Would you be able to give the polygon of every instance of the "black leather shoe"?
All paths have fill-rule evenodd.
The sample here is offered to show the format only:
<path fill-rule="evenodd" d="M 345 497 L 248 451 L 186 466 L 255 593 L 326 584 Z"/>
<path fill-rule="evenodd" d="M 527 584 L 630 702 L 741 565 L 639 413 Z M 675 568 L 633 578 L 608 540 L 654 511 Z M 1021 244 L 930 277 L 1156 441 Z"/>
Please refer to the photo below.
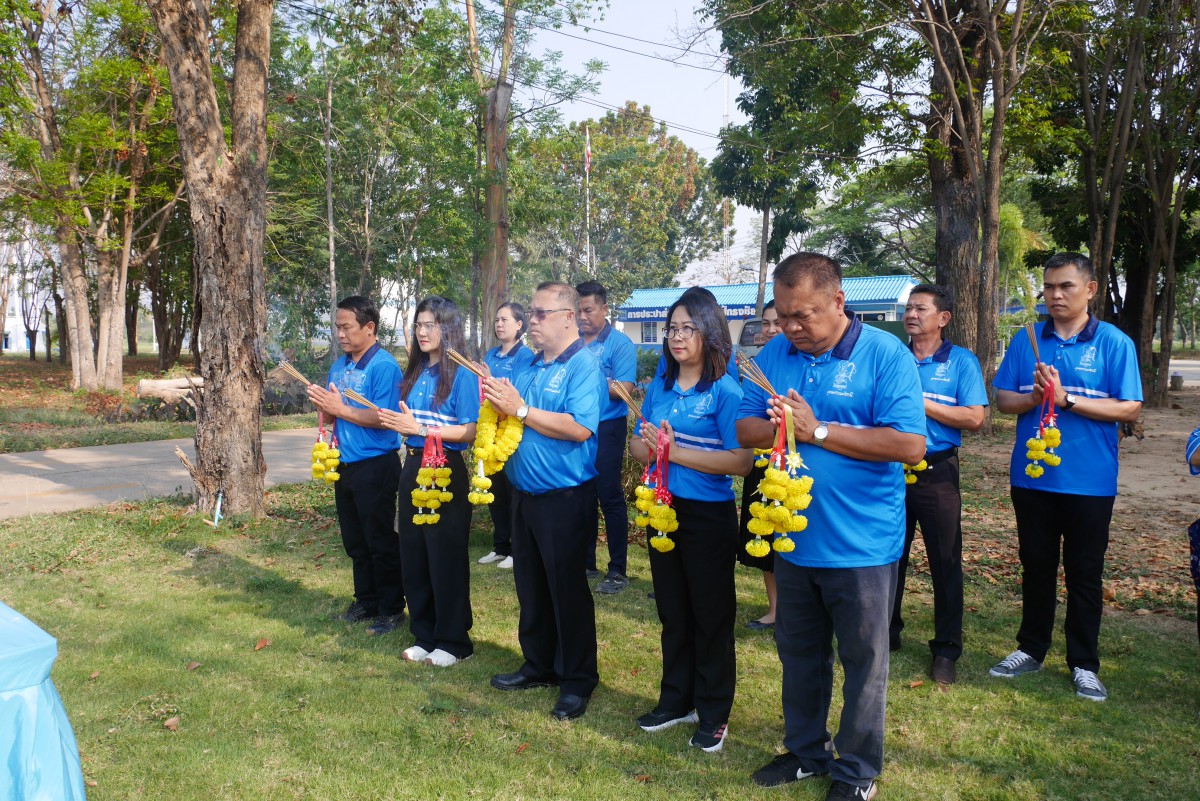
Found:
<path fill-rule="evenodd" d="M 554 686 L 558 683 L 553 680 L 539 679 L 529 676 L 519 671 L 514 673 L 493 675 L 490 682 L 492 687 L 501 690 L 521 690 Z"/>
<path fill-rule="evenodd" d="M 931 676 L 938 683 L 944 685 L 950 685 L 956 683 L 956 665 L 954 661 L 944 656 L 935 656 L 932 661 L 931 670 Z"/>
<path fill-rule="evenodd" d="M 589 702 L 589 697 L 567 694 L 561 694 L 552 711 L 552 715 L 559 720 L 569 720 L 578 718 L 585 713 Z"/>

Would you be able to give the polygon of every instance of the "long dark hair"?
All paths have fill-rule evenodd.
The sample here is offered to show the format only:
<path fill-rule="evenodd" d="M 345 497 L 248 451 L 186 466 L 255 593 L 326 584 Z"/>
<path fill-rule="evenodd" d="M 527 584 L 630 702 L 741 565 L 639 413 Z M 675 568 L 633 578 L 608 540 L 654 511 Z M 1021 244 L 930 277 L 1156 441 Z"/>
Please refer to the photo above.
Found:
<path fill-rule="evenodd" d="M 441 346 L 442 356 L 439 360 L 440 372 L 436 384 L 433 405 L 434 411 L 446 401 L 454 382 L 458 367 L 457 363 L 445 356 L 445 348 L 450 347 L 461 353 L 465 350 L 462 317 L 458 306 L 452 301 L 439 296 L 429 296 L 418 304 L 408 338 L 408 362 L 402 379 L 400 395 L 402 400 L 406 399 L 417 379 L 429 363 L 429 356 L 416 343 L 416 319 L 422 312 L 431 312 L 441 332 Z"/>
<path fill-rule="evenodd" d="M 692 288 L 685 292 L 667 311 L 668 326 L 675 310 L 681 306 L 685 308 L 697 328 L 697 335 L 702 336 L 702 381 L 715 382 L 726 372 L 729 359 L 732 353 L 732 344 L 727 320 L 722 309 L 710 291 L 693 291 L 700 288 Z M 664 342 L 663 351 L 666 362 L 665 377 L 666 386 L 673 386 L 679 375 L 679 363 L 671 352 L 668 342 Z"/>

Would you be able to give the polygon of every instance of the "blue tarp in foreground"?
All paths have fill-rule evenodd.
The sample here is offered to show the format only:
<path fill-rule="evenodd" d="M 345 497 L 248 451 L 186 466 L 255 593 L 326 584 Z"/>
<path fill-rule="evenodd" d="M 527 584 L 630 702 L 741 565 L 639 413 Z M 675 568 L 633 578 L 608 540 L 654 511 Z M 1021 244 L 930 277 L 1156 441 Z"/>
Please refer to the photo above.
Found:
<path fill-rule="evenodd" d="M 0 799 L 19 801 L 84 801 L 85 795 L 77 743 L 59 695 L 50 679 L 50 672 L 57 655 L 57 641 L 26 618 L 0 602 Z"/>

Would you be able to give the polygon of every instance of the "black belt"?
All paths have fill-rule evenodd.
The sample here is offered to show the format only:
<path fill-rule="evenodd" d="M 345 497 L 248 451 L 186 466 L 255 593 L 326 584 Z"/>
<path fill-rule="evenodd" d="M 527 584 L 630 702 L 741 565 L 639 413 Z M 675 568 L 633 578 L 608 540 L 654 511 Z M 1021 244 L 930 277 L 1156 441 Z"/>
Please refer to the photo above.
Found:
<path fill-rule="evenodd" d="M 926 454 L 924 459 L 929 467 L 931 467 L 947 460 L 957 455 L 959 450 L 957 446 L 952 446 L 951 448 Z"/>
<path fill-rule="evenodd" d="M 424 448 L 422 447 L 412 447 L 406 446 L 406 455 L 410 457 L 422 455 Z"/>

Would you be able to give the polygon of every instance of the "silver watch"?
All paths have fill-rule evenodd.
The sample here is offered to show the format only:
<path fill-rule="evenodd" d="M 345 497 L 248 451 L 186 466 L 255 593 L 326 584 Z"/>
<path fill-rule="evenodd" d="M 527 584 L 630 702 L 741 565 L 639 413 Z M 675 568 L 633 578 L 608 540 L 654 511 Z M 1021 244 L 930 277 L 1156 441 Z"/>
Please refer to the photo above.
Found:
<path fill-rule="evenodd" d="M 1077 396 L 1070 393 L 1066 393 L 1063 408 L 1066 409 L 1070 409 L 1075 406 L 1078 400 Z"/>
<path fill-rule="evenodd" d="M 522 404 L 516 411 L 515 415 L 518 420 L 524 422 L 529 413 L 530 409 L 527 404 Z"/>
<path fill-rule="evenodd" d="M 827 422 L 820 422 L 813 431 L 813 437 L 812 444 L 823 448 L 829 433 L 829 428 Z"/>
<path fill-rule="evenodd" d="M 424 438 L 428 436 L 428 426 L 424 424 L 420 424 L 417 432 L 417 436 Z"/>

